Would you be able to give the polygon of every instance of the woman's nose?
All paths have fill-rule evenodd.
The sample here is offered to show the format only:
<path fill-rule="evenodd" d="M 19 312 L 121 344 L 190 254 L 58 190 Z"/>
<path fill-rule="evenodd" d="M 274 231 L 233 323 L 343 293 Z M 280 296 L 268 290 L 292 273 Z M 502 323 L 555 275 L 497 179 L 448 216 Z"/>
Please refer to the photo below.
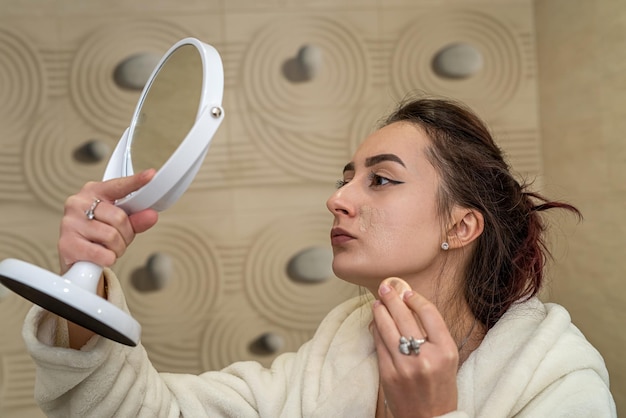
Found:
<path fill-rule="evenodd" d="M 342 214 L 350 216 L 354 214 L 354 207 L 349 198 L 348 199 L 349 184 L 346 184 L 334 192 L 327 200 L 326 205 L 329 211 L 334 215 Z"/>

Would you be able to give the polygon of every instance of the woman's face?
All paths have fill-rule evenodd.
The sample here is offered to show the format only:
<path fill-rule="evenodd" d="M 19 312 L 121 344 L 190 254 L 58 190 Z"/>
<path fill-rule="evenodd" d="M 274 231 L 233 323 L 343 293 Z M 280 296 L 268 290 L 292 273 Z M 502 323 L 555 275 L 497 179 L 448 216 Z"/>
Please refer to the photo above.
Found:
<path fill-rule="evenodd" d="M 439 179 L 437 173 L 426 157 L 424 152 L 430 141 L 422 129 L 408 122 L 396 122 L 377 131 L 367 138 L 357 150 L 351 162 L 346 165 L 340 187 L 327 201 L 327 207 L 334 216 L 331 240 L 334 255 L 333 270 L 337 276 L 347 281 L 366 287 L 375 292 L 381 280 L 391 276 L 398 276 L 408 281 L 413 288 L 426 290 L 424 280 L 436 277 L 440 270 L 441 246 L 441 223 L 437 213 L 436 200 Z"/>

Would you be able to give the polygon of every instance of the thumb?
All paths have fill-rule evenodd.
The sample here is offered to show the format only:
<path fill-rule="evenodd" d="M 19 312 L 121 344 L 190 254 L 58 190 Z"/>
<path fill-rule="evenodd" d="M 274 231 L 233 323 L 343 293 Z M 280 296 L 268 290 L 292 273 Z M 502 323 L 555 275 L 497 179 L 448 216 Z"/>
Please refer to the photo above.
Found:
<path fill-rule="evenodd" d="M 141 233 L 149 229 L 157 223 L 158 217 L 158 212 L 152 209 L 148 209 L 129 215 L 129 220 L 133 229 L 136 234 Z"/>

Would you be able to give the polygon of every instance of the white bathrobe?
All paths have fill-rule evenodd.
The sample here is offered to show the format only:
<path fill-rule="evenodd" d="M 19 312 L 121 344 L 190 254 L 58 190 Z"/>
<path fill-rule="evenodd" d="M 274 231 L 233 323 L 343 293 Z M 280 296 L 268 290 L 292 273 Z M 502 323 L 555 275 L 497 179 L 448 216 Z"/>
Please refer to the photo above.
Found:
<path fill-rule="evenodd" d="M 127 347 L 97 336 L 91 339 L 81 351 L 55 346 L 56 317 L 37 307 L 30 311 L 25 322 L 23 334 L 28 349 L 37 365 L 36 400 L 47 415 L 53 417 L 243 417 L 294 418 L 374 417 L 379 381 L 375 348 L 367 326 L 371 318 L 371 306 L 359 297 L 339 305 L 324 319 L 314 337 L 296 352 L 279 355 L 269 370 L 254 362 L 238 362 L 221 371 L 212 371 L 199 375 L 159 373 L 153 368 L 142 346 Z M 512 307 L 488 333 L 481 344 L 460 368 L 457 379 L 459 392 L 458 410 L 444 416 L 448 418 L 483 417 L 616 417 L 616 408 L 609 389 L 609 378 L 603 359 L 571 322 L 569 315 L 563 307 L 533 299 Z M 109 300 L 127 310 L 119 283 L 108 271 Z"/>

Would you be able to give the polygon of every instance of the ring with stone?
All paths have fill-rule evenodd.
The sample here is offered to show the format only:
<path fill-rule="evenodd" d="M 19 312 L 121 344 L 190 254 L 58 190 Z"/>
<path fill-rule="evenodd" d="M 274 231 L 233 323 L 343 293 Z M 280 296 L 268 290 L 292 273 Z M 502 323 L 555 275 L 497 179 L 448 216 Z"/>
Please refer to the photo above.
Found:
<path fill-rule="evenodd" d="M 410 355 L 413 353 L 419 355 L 420 351 L 420 347 L 428 340 L 425 338 L 416 339 L 412 336 L 408 338 L 401 336 L 399 342 L 399 352 L 405 355 Z"/>
<path fill-rule="evenodd" d="M 89 209 L 85 211 L 85 214 L 88 220 L 92 220 L 95 219 L 95 214 L 94 212 L 99 203 L 101 203 L 101 200 L 96 198 L 91 205 Z"/>

